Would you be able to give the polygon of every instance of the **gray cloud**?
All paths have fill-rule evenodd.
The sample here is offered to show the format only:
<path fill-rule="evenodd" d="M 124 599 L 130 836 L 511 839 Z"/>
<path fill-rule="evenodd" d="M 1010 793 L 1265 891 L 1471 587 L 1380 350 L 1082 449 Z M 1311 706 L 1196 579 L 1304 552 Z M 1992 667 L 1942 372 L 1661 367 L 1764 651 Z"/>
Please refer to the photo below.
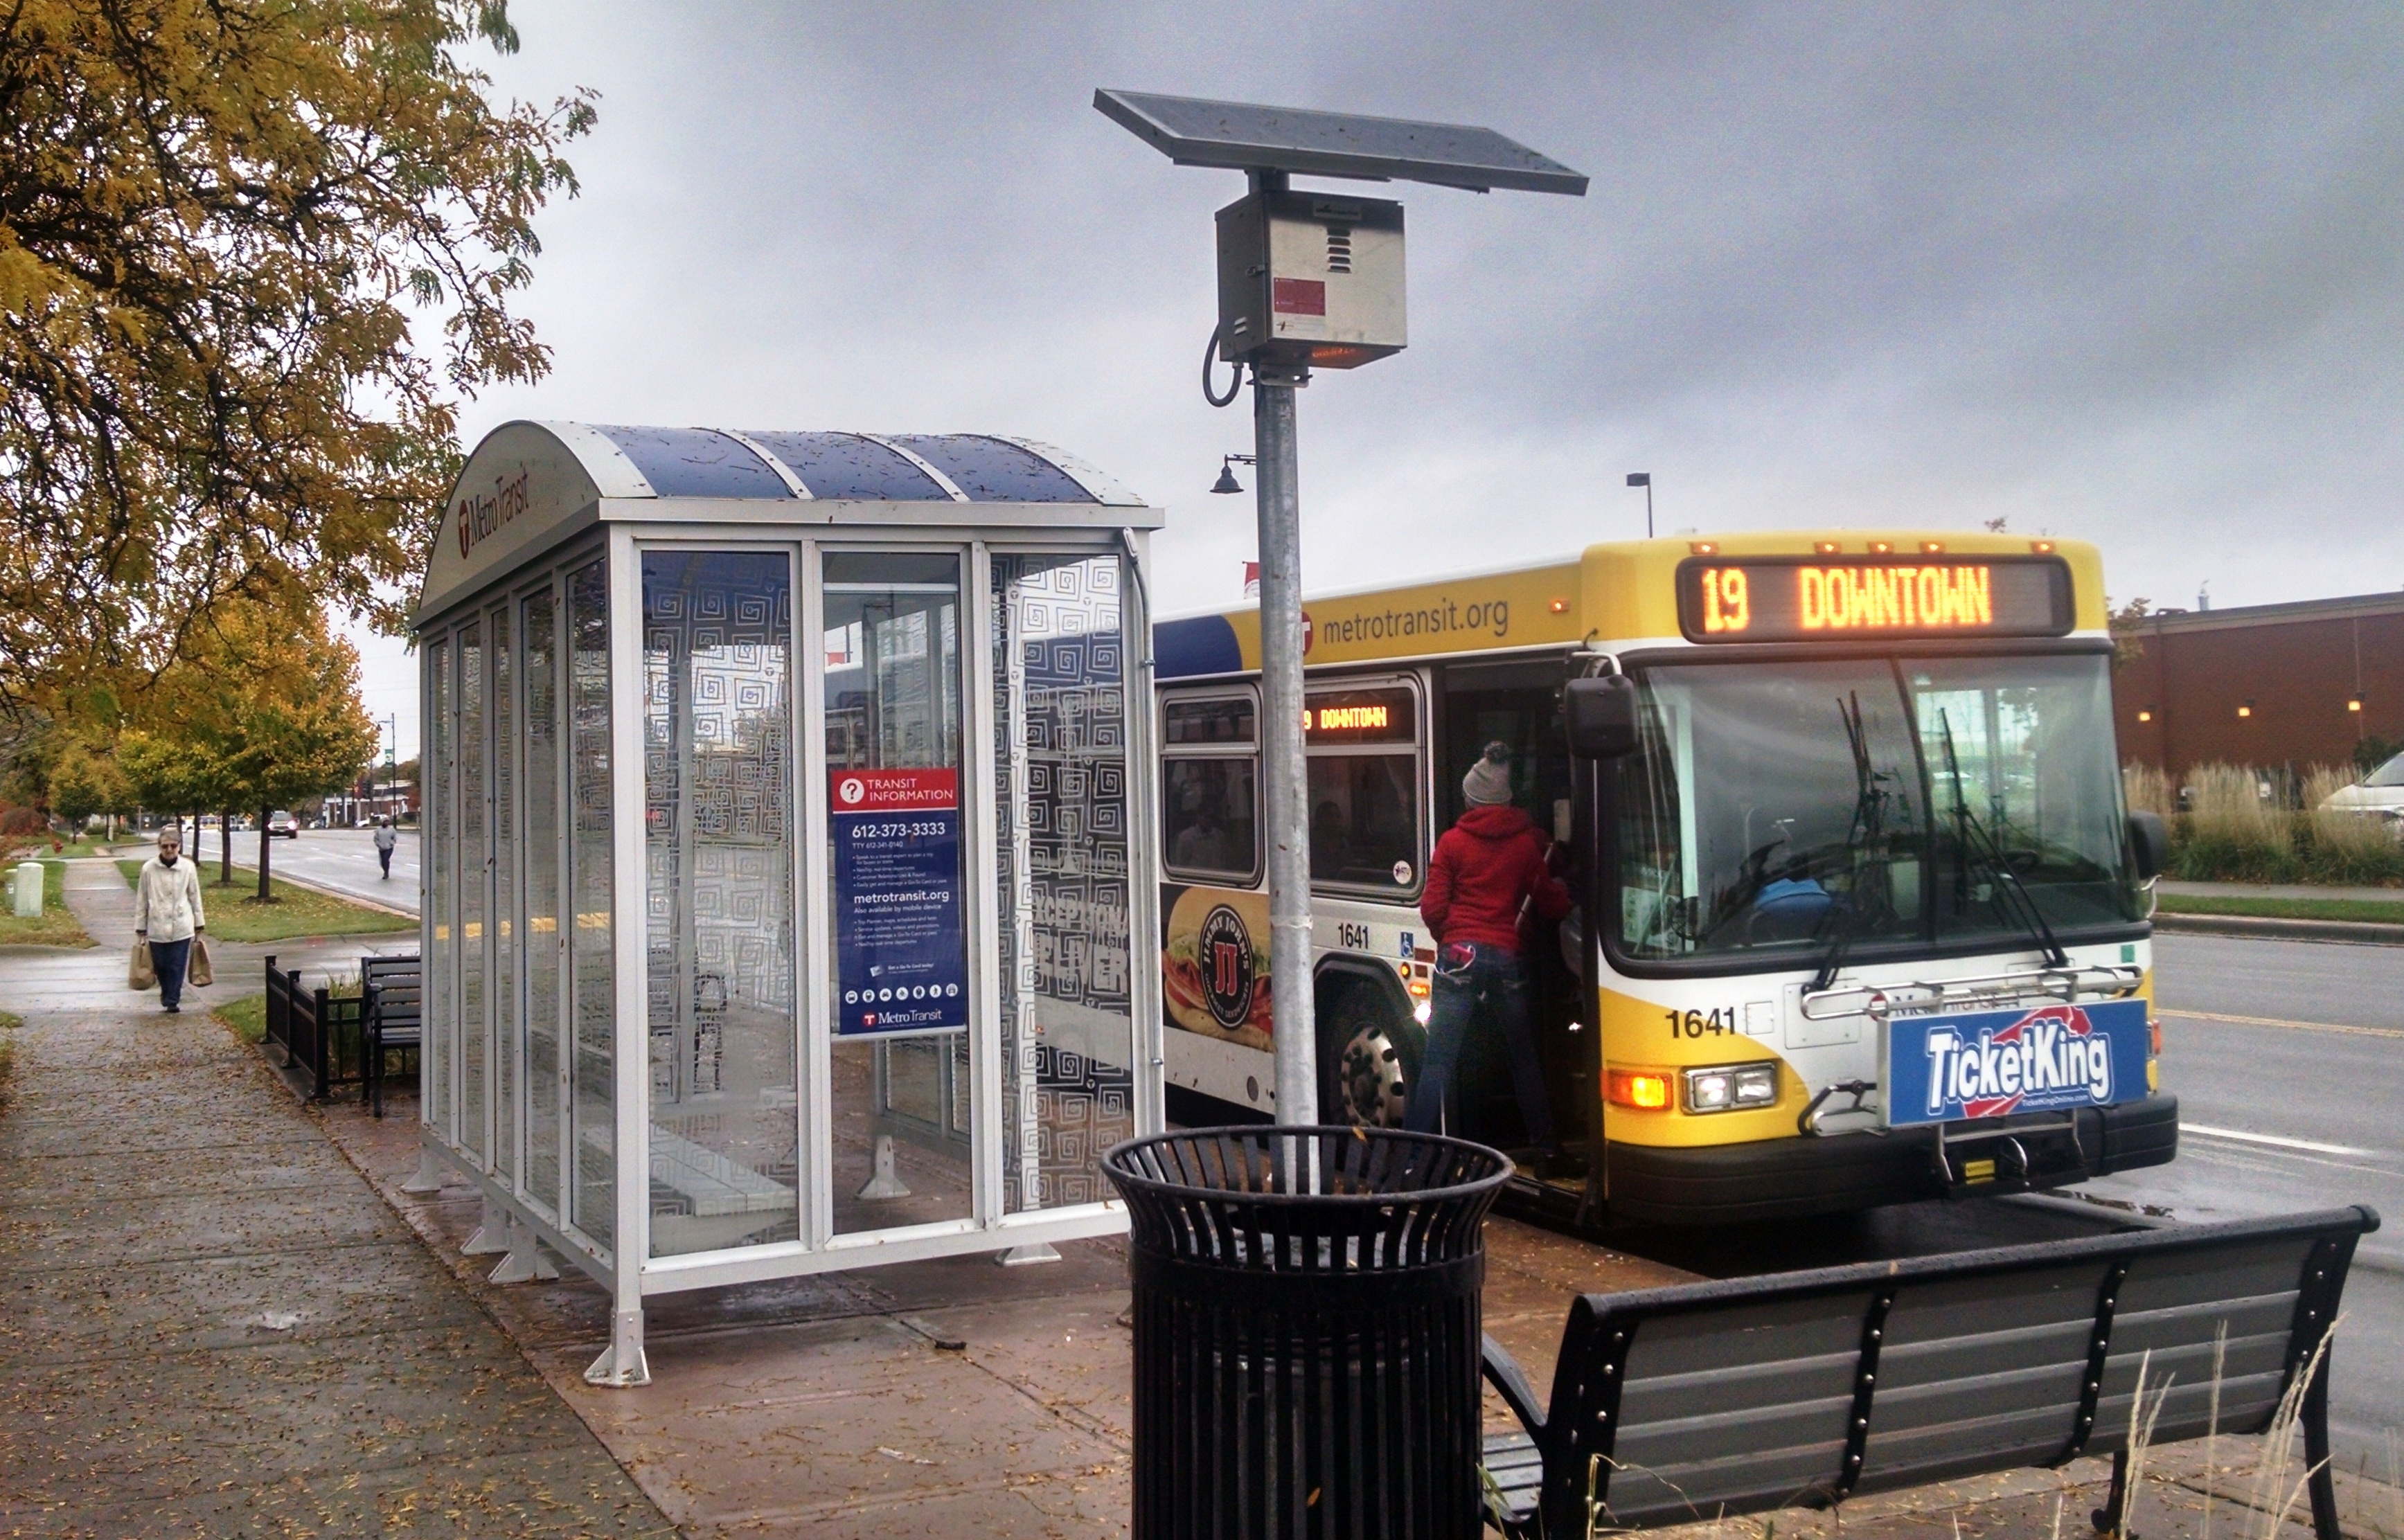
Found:
<path fill-rule="evenodd" d="M 2207 578 L 2221 604 L 2404 586 L 2398 343 L 2404 340 L 2404 14 L 2392 7 L 1134 5 L 606 7 L 518 0 L 525 53 L 494 68 L 506 89 L 537 97 L 585 83 L 604 91 L 601 131 L 576 156 L 586 196 L 550 214 L 530 310 L 558 356 L 552 380 L 477 402 L 470 435 L 511 416 L 1026 433 L 1069 445 L 1173 510 L 1160 581 L 1166 607 L 1231 603 L 1251 542 L 1250 500 L 1203 496 L 1221 451 L 1249 448 L 1250 422 L 1198 400 L 1198 357 L 1211 323 L 1209 213 L 1241 190 L 1234 174 L 1175 168 L 1089 108 L 1098 84 L 1488 123 L 1592 174 L 1585 201 L 1409 187 L 1413 348 L 1394 360 L 1315 382 L 1303 401 L 1306 562 L 1315 590 L 1533 557 L 1642 530 L 1623 471 L 1652 469 L 1667 527 L 1887 522 L 1959 528 L 1991 517 L 2103 542 L 2115 593 L 2186 603 Z"/>

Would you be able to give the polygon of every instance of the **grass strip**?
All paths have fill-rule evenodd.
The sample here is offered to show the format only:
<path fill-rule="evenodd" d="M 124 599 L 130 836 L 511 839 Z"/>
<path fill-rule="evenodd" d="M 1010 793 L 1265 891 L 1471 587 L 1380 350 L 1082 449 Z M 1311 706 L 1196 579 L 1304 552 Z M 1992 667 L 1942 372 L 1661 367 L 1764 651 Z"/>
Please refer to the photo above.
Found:
<path fill-rule="evenodd" d="M 87 948 L 96 945 L 65 905 L 63 894 L 64 863 L 59 860 L 44 860 L 44 912 L 38 919 L 15 917 L 12 906 L 0 906 L 0 944 L 33 945 Z"/>
<path fill-rule="evenodd" d="M 418 920 L 354 903 L 322 892 L 271 880 L 272 900 L 262 904 L 257 897 L 257 873 L 237 866 L 231 884 L 217 881 L 213 863 L 203 867 L 203 895 L 208 918 L 207 935 L 226 942 L 264 942 L 328 936 L 392 933 L 418 930 Z M 130 885 L 138 880 L 142 861 L 121 860 L 117 863 Z"/>
<path fill-rule="evenodd" d="M 262 992 L 240 997 L 212 1009 L 211 1016 L 245 1043 L 255 1046 L 263 1041 L 265 1030 L 265 1012 L 266 997 Z"/>
<path fill-rule="evenodd" d="M 2404 897 L 2397 901 L 2333 898 L 2329 899 L 2176 895 L 2159 894 L 2158 910 L 2162 913 L 2376 923 L 2404 926 Z"/>

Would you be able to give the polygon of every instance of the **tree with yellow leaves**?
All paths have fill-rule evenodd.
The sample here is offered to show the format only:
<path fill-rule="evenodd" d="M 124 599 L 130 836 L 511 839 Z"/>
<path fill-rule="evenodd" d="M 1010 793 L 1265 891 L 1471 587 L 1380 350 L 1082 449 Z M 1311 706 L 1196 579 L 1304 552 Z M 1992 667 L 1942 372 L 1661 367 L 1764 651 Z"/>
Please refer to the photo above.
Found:
<path fill-rule="evenodd" d="M 358 694 L 358 658 L 351 643 L 330 631 L 322 605 L 288 581 L 262 592 L 228 595 L 194 621 L 178 659 L 140 699 L 133 729 L 120 735 L 119 756 L 135 785 L 157 784 L 160 795 L 188 798 L 192 809 L 256 812 L 259 823 L 259 898 L 272 902 L 268 814 L 344 787 L 371 758 L 379 738 Z"/>
<path fill-rule="evenodd" d="M 540 106 L 492 101 L 492 81 L 466 60 L 477 41 L 516 49 L 504 0 L 17 0 L 0 7 L 0 711 L 76 715 L 75 695 L 101 678 L 162 670 L 223 596 L 285 581 L 397 629 L 398 586 L 414 575 L 456 464 L 456 406 L 485 383 L 539 378 L 548 354 L 508 302 L 530 281 L 537 212 L 577 185 L 560 149 L 594 121 L 589 92 Z"/>

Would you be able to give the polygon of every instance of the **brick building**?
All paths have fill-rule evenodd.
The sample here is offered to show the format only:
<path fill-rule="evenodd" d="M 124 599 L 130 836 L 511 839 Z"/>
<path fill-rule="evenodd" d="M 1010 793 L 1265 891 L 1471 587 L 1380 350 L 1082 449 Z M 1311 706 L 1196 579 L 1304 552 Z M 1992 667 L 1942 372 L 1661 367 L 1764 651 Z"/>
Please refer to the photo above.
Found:
<path fill-rule="evenodd" d="M 2122 759 L 2151 763 L 2176 779 L 2195 765 L 2216 760 L 2266 767 L 2348 763 L 2362 739 L 2404 740 L 2404 591 L 2290 604 L 2154 615 L 2122 634 L 2136 649 L 2115 673 L 2115 711 Z"/>

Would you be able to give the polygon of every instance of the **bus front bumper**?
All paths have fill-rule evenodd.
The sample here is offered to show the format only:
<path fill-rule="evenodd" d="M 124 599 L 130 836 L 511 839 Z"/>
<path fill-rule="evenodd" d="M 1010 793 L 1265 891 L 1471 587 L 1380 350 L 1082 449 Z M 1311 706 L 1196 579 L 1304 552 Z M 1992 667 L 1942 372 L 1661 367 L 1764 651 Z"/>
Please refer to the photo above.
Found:
<path fill-rule="evenodd" d="M 2006 1192 L 2067 1186 L 2111 1173 L 2170 1162 L 2177 1150 L 2177 1102 L 2174 1095 L 2079 1111 L 2076 1141 L 2061 1134 L 2022 1140 L 2035 1153 L 2026 1180 L 1962 1181 L 1963 1168 L 1980 1159 L 1987 1142 L 1998 1145 L 2029 1119 L 1999 1119 L 1992 1129 L 1950 1125 L 1951 1181 L 1939 1164 L 1935 1127 L 1772 1140 L 1720 1146 L 1660 1147 L 1614 1143 L 1606 1150 L 1607 1206 L 1613 1221 L 1678 1225 L 1712 1224 L 1841 1212 L 1974 1192 Z"/>

